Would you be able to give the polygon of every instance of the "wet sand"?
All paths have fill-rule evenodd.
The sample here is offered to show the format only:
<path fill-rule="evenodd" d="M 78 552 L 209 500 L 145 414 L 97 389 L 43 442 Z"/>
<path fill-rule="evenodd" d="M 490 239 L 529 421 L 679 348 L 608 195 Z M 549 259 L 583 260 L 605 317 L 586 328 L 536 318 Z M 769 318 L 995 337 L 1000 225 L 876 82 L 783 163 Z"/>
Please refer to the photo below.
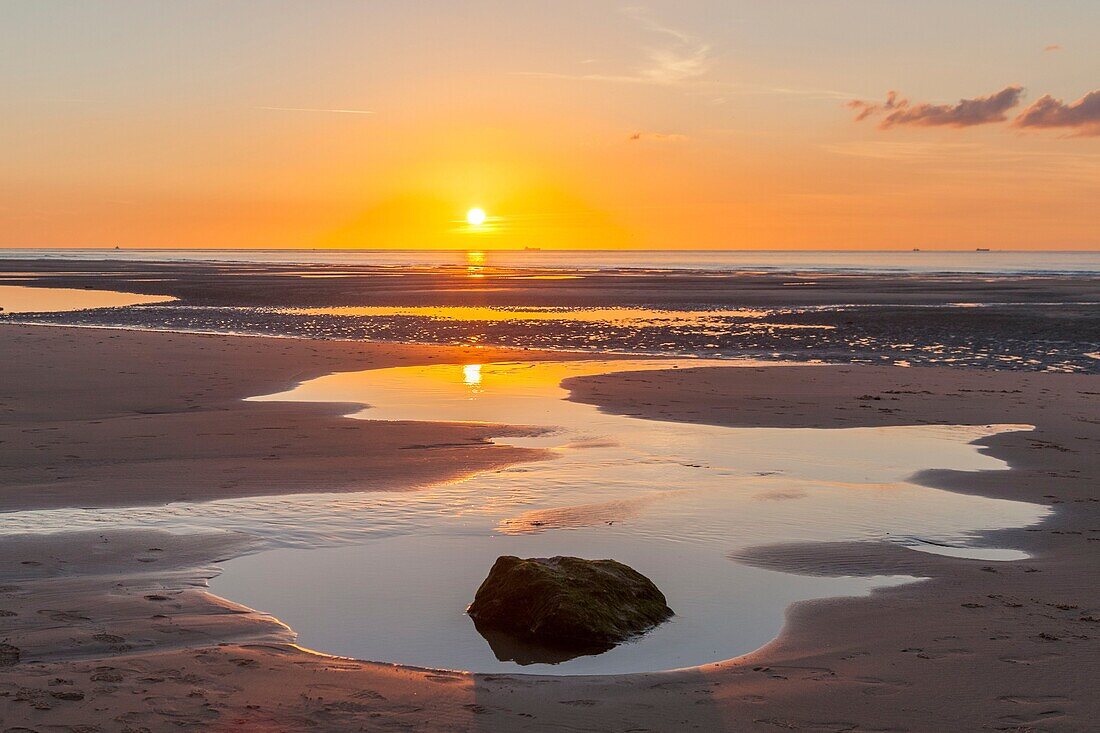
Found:
<path fill-rule="evenodd" d="M 930 580 L 879 591 L 867 598 L 815 601 L 794 606 L 779 639 L 750 656 L 680 672 L 596 678 L 555 678 L 434 672 L 311 655 L 290 645 L 286 628 L 203 592 L 215 560 L 248 551 L 247 537 L 112 531 L 2 539 L 0 558 L 0 716 L 5 730 L 135 731 L 190 730 L 732 730 L 1085 731 L 1100 713 L 1094 689 L 1100 663 L 1100 502 L 1097 492 L 1100 379 L 1094 376 L 852 366 L 680 370 L 580 378 L 569 383 L 574 398 L 621 414 L 738 426 L 839 427 L 934 423 L 1030 423 L 1037 429 L 986 438 L 983 449 L 1013 465 L 1010 472 L 925 472 L 920 482 L 950 490 L 1050 504 L 1058 511 L 1037 527 L 991 533 L 988 544 L 1030 551 L 1029 560 L 995 563 L 927 555 L 873 542 L 762 547 L 740 553 L 739 561 L 808 574 L 914 573 Z M 334 489 L 403 489 L 539 456 L 484 442 L 501 429 L 343 420 L 339 406 L 239 401 L 327 372 L 385 366 L 468 361 L 472 352 L 450 348 L 146 333 L 5 325 L 0 328 L 0 350 L 10 355 L 0 387 L 3 509 L 97 505 Z M 483 349 L 475 360 L 539 357 L 538 353 Z"/>
<path fill-rule="evenodd" d="M 823 360 L 833 363 L 907 364 L 1009 370 L 1100 373 L 1100 276 L 1091 273 L 1011 275 L 950 273 L 762 272 L 507 269 L 475 265 L 467 267 L 394 267 L 191 262 L 4 260 L 0 286 L 107 290 L 177 297 L 169 304 L 53 313 L 0 313 L 2 321 L 407 343 L 494 344 L 501 347 L 720 357 L 752 356 L 793 361 Z M 514 318 L 499 308 L 554 308 L 562 319 Z M 661 315 L 647 321 L 596 318 L 600 312 L 617 310 Z M 431 314 L 440 308 L 470 311 L 439 318 Z M 356 307 L 382 311 L 356 314 Z"/>
<path fill-rule="evenodd" d="M 610 307 L 618 305 L 679 307 L 700 303 L 712 307 L 777 307 L 864 304 L 938 305 L 961 302 L 1066 303 L 1095 302 L 1099 277 L 1090 273 L 1034 274 L 863 272 L 777 272 L 620 269 L 615 270 L 499 268 L 472 260 L 465 266 L 407 267 L 239 262 L 165 262 L 161 261 L 48 259 L 32 258 L 0 261 L 0 284 L 99 289 L 172 296 L 189 305 L 308 307 L 341 306 L 507 306 Z"/>
<path fill-rule="evenodd" d="M 539 451 L 488 444 L 492 432 L 480 426 L 409 423 L 371 423 L 340 418 L 359 407 L 242 401 L 246 397 L 285 390 L 300 381 L 336 371 L 436 363 L 463 363 L 493 359 L 546 359 L 538 352 L 484 348 L 445 348 L 261 338 L 130 332 L 114 330 L 0 326 L 4 355 L 3 407 L 8 417 L 0 428 L 5 454 L 0 510 L 78 506 L 136 505 L 254 495 L 371 489 L 406 490 L 541 456 Z"/>

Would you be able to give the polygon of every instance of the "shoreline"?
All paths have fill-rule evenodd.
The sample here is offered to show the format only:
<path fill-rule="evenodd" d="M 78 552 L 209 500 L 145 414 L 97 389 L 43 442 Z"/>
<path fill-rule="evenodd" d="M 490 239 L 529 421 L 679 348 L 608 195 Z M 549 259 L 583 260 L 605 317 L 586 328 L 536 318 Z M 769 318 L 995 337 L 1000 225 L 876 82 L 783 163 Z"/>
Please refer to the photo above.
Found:
<path fill-rule="evenodd" d="M 442 673 L 327 657 L 298 659 L 270 629 L 255 628 L 256 619 L 225 609 L 210 626 L 210 596 L 193 587 L 155 602 L 156 572 L 128 576 L 136 597 L 130 605 L 107 593 L 117 612 L 178 604 L 169 615 L 177 637 L 189 625 L 200 636 L 236 627 L 243 634 L 229 647 L 137 648 L 113 665 L 108 658 L 0 668 L 3 718 L 44 725 L 84 718 L 103 721 L 90 700 L 155 731 L 165 722 L 152 711 L 122 711 L 114 693 L 91 693 L 106 686 L 121 691 L 143 684 L 129 672 L 107 685 L 92 679 L 103 666 L 188 669 L 181 677 L 217 670 L 234 670 L 234 691 L 211 688 L 189 709 L 186 694 L 160 696 L 189 711 L 197 730 L 213 724 L 208 703 L 216 698 L 219 726 L 232 717 L 275 725 L 308 720 L 318 730 L 341 730 L 378 712 L 430 729 L 456 726 L 534 730 L 549 723 L 598 730 L 639 716 L 643 703 L 663 730 L 687 721 L 704 729 L 768 730 L 783 722 L 807 730 L 840 729 L 840 724 L 940 731 L 948 721 L 960 721 L 959 730 L 1002 723 L 1042 730 L 1084 730 L 1097 705 L 1077 683 L 1097 671 L 1097 632 L 1085 617 L 1100 616 L 1096 587 L 1100 536 L 1099 503 L 1085 484 L 1097 477 L 1096 459 L 1081 455 L 1100 435 L 1100 423 L 1089 409 L 1100 389 L 1096 376 L 850 366 L 774 366 L 732 369 L 719 367 L 644 373 L 660 386 L 643 388 L 631 372 L 572 380 L 573 397 L 611 411 L 695 422 L 736 419 L 738 425 L 793 424 L 817 427 L 944 422 L 957 411 L 980 423 L 1034 423 L 1035 433 L 1001 433 L 980 443 L 1011 466 L 1009 475 L 921 475 L 924 486 L 1053 504 L 1057 510 L 1033 528 L 998 530 L 989 537 L 1033 553 L 1029 560 L 994 563 L 998 572 L 984 571 L 985 561 L 953 559 L 905 550 L 907 567 L 930 574 L 930 580 L 877 591 L 864 598 L 815 600 L 791 606 L 781 636 L 755 653 L 712 665 L 668 672 L 601 678 Z M 195 341 L 177 350 L 209 365 L 210 373 L 172 373 L 209 392 L 194 395 L 200 411 L 221 412 L 247 384 L 276 382 L 281 364 L 266 364 L 226 386 L 217 379 L 235 371 L 230 336 L 176 336 L 154 332 L 126 332 L 127 348 L 163 351 L 164 339 Z M 788 570 L 832 572 L 898 566 L 888 547 L 771 547 L 740 559 Z M 474 350 L 299 340 L 291 348 L 311 352 L 318 370 L 339 366 L 402 365 L 463 356 Z M 79 590 L 64 570 L 75 558 L 44 568 L 0 565 L 0 585 L 56 586 L 58 600 Z M 92 353 L 95 339 L 52 330 L 37 345 L 46 365 L 64 353 Z M 164 538 L 154 561 L 135 566 L 182 578 L 179 563 L 195 557 L 196 547 L 169 548 Z M 120 553 L 109 570 L 117 574 L 155 553 L 105 533 Z M 56 702 L 45 683 L 51 676 L 69 678 L 87 695 L 86 702 Z M 18 393 L 43 380 L 43 362 L 9 372 L 8 387 Z M 94 390 L 112 396 L 127 376 L 101 369 L 83 380 L 106 380 Z M 545 358 L 528 350 L 478 349 L 479 360 Z M 42 592 L 0 590 L 0 609 L 16 600 L 42 606 Z M 325 699 L 286 701 L 286 689 L 325 685 Z M 295 415 L 307 433 L 340 416 L 315 404 L 304 409 L 322 414 L 311 421 Z M 1009 639 L 980 638 L 988 614 Z M 43 681 L 41 695 L 15 679 L 18 672 Z M 163 618 L 134 636 L 156 640 Z M 104 398 L 96 407 L 121 415 L 124 409 Z M 902 689 L 908 697 L 903 711 L 889 697 Z M 13 331 L 35 326 L 0 327 L 0 340 L 9 341 Z M 97 628 L 109 625 L 101 618 L 69 623 Z M 27 423 L 57 428 L 38 413 Z M 1012 665 L 988 676 L 980 670 L 989 665 Z M 363 689 L 378 689 L 382 698 L 355 696 Z M 1059 694 L 1036 694 L 1052 684 L 1064 688 Z M 171 416 L 191 409 L 177 400 Z M 105 628 L 87 636 L 121 636 Z M 548 700 L 547 683 L 563 701 Z M 603 704 L 561 704 L 599 698 Z M 215 362 L 194 344 L 217 352 Z M 4 477 L 4 503 L 12 487 Z M 303 357 L 278 356 L 288 364 Z M 948 705 L 953 694 L 966 702 Z M 243 459 L 254 469 L 259 457 Z M 35 700 L 50 707 L 35 712 Z M 15 620 L 28 617 L 21 605 Z"/>
<path fill-rule="evenodd" d="M 535 353 L 491 347 L 428 346 L 151 331 L 0 325 L 0 337 L 11 354 L 40 348 L 36 362 L 14 361 L 6 367 L 11 393 L 3 395 L 9 411 L 47 420 L 54 441 L 36 445 L 33 434 L 11 429 L 4 448 L 13 452 L 0 493 L 0 511 L 67 506 L 65 492 L 72 488 L 84 506 L 118 506 L 112 495 L 129 505 L 161 502 L 296 493 L 293 487 L 329 482 L 330 491 L 403 488 L 408 491 L 439 481 L 542 456 L 541 450 L 492 444 L 489 439 L 518 429 L 500 426 L 394 423 L 382 427 L 370 421 L 345 421 L 343 415 L 358 408 L 349 405 L 246 401 L 250 397 L 286 391 L 302 381 L 328 373 L 384 367 L 491 360 L 516 361 L 581 358 L 585 355 Z M 114 405 L 107 389 L 83 400 L 76 383 L 90 372 L 111 373 L 96 366 L 115 362 L 124 365 L 118 389 L 126 395 Z M 430 457 L 400 451 L 402 445 L 427 442 L 448 445 Z M 214 427 L 233 433 L 232 447 L 223 450 Z M 188 468 L 187 484 L 205 482 L 224 491 L 185 486 L 179 472 Z M 263 468 L 275 448 L 279 449 L 278 468 Z M 272 442 L 264 433 L 295 433 L 285 440 Z M 73 442 L 86 446 L 79 455 L 65 452 Z M 135 439 L 147 442 L 140 446 L 111 447 Z M 154 384 L 147 375 L 166 372 L 161 384 Z M 33 496 L 37 502 L 27 505 L 11 498 Z M 84 359 L 65 360 L 69 351 L 83 353 Z M 192 441 L 185 451 L 178 443 L 181 439 Z M 247 349 L 234 348 L 246 339 Z"/>
<path fill-rule="evenodd" d="M 497 266 L 576 271 L 609 270 L 626 272 L 665 269 L 676 272 L 769 272 L 826 274 L 919 272 L 929 274 L 1063 275 L 1097 271 L 1080 266 L 1061 269 L 1012 267 L 989 268 L 991 258 L 1021 259 L 1038 255 L 1091 259 L 1100 253 L 1098 248 L 977 250 L 973 248 L 935 249 L 828 249 L 812 248 L 790 249 L 601 249 L 509 248 L 472 250 L 467 247 L 419 249 L 399 248 L 233 248 L 200 246 L 187 248 L 35 247 L 0 247 L 0 262 L 35 260 L 42 262 L 66 261 L 104 263 L 134 263 L 305 266 L 438 267 L 463 264 L 473 250 L 486 258 L 510 260 Z M 941 265 L 941 269 L 904 269 L 920 259 L 979 257 L 984 267 L 963 268 Z M 761 262 L 717 263 L 713 258 L 734 255 L 749 259 L 779 255 L 785 258 L 809 258 L 793 267 Z M 850 259 L 898 258 L 891 264 L 868 265 L 810 262 L 816 256 Z M 547 258 L 568 258 L 591 261 L 566 264 L 560 261 L 536 263 Z M 639 263 L 621 264 L 623 256 L 641 259 Z M 710 258 L 710 262 L 687 262 L 702 255 Z M 600 259 L 610 256 L 621 260 L 613 265 Z M 290 254 L 304 255 L 302 259 L 288 258 Z M 239 255 L 237 259 L 219 255 Z M 354 258 L 341 263 L 340 258 Z"/>
<path fill-rule="evenodd" d="M 759 357 L 789 360 L 1085 373 L 1100 373 L 1100 325 L 1095 306 L 1100 274 L 1018 277 L 900 273 L 830 275 L 648 271 L 627 275 L 595 270 L 562 277 L 540 275 L 534 270 L 487 267 L 401 268 L 396 270 L 362 265 L 245 265 L 133 261 L 12 260 L 0 283 L 40 289 L 55 287 L 113 291 L 178 299 L 161 305 L 53 313 L 0 315 L 0 323 L 81 325 L 204 333 L 230 333 L 408 344 L 492 344 L 501 348 L 591 352 L 593 343 L 615 354 L 713 358 Z M 551 308 L 565 311 L 562 318 L 531 320 L 504 313 L 498 318 L 480 319 L 488 309 Z M 664 317 L 591 320 L 567 313 L 592 309 L 663 313 Z M 458 309 L 447 318 L 434 317 L 436 309 Z M 356 307 L 384 309 L 385 313 L 354 313 Z M 709 314 L 685 319 L 684 311 Z"/>
<path fill-rule="evenodd" d="M 87 288 L 176 297 L 185 305 L 258 307 L 435 306 L 447 305 L 589 307 L 664 305 L 671 308 L 705 304 L 711 307 L 794 307 L 860 305 L 944 305 L 962 302 L 1017 303 L 1021 304 L 1094 302 L 1100 271 L 1037 273 L 884 271 L 714 270 L 641 269 L 637 270 L 561 270 L 571 276 L 565 279 L 546 278 L 548 269 L 463 261 L 440 265 L 388 265 L 321 263 L 255 263 L 251 262 L 45 259 L 21 259 L 0 259 L 0 284 L 33 287 Z"/>
<path fill-rule="evenodd" d="M 558 348 L 542 346 L 512 346 L 492 344 L 451 343 L 378 339 L 364 340 L 351 337 L 320 338 L 295 334 L 259 333 L 206 330 L 189 330 L 135 326 L 66 323 L 51 323 L 28 321 L 9 320 L 0 322 L 0 327 L 6 325 L 41 328 L 84 329 L 141 333 L 155 333 L 238 338 L 283 339 L 310 342 L 332 342 L 362 344 L 367 343 L 383 345 L 424 347 L 443 349 L 471 349 L 486 348 L 496 351 L 517 354 L 512 360 L 533 361 L 529 357 L 531 353 L 552 355 L 553 358 L 539 359 L 546 360 L 589 359 L 596 358 L 612 360 L 639 358 L 657 361 L 678 359 L 719 360 L 732 362 L 753 360 L 757 357 L 732 357 L 654 352 L 642 352 L 623 350 L 601 350 L 594 346 L 590 352 L 576 348 Z"/>

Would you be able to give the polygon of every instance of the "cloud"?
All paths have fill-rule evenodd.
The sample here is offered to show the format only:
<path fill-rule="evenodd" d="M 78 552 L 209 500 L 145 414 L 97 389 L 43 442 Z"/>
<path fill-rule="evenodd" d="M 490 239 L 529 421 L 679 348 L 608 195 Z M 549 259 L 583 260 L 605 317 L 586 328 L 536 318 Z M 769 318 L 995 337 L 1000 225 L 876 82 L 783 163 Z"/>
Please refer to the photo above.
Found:
<path fill-rule="evenodd" d="M 278 111 L 299 112 L 326 113 L 372 115 L 374 111 L 354 109 L 305 108 L 268 106 L 260 106 L 255 109 Z"/>
<path fill-rule="evenodd" d="M 872 116 L 886 111 L 890 111 L 896 109 L 898 102 L 897 92 L 892 90 L 887 93 L 887 97 L 885 102 L 881 104 L 868 102 L 863 100 L 855 99 L 846 102 L 845 106 L 852 110 L 856 111 L 855 121 L 862 121 Z M 908 104 L 903 99 L 902 104 Z"/>
<path fill-rule="evenodd" d="M 649 64 L 639 69 L 640 76 L 658 83 L 670 84 L 699 77 L 709 70 L 711 46 L 707 43 L 686 32 L 666 26 L 652 19 L 647 10 L 640 7 L 626 7 L 621 11 L 647 29 L 664 38 L 665 44 L 647 49 Z"/>
<path fill-rule="evenodd" d="M 664 25 L 653 19 L 646 8 L 624 7 L 620 11 L 664 42 L 644 49 L 647 62 L 628 73 L 614 74 L 588 74 L 578 75 L 542 72 L 512 72 L 520 75 L 551 78 L 575 79 L 605 82 L 670 86 L 696 86 L 705 87 L 712 84 L 701 79 L 710 68 L 711 45 L 689 33 Z M 596 59 L 585 59 L 582 64 L 593 63 Z"/>
<path fill-rule="evenodd" d="M 1044 52 L 1049 52 L 1060 51 L 1064 48 L 1059 44 L 1051 44 L 1044 47 Z"/>
<path fill-rule="evenodd" d="M 1047 94 L 1037 100 L 1017 116 L 1013 123 L 1013 127 L 1022 128 L 1061 129 L 1071 130 L 1080 136 L 1100 136 L 1100 90 L 1093 90 L 1073 103 L 1067 104 Z"/>
<path fill-rule="evenodd" d="M 628 6 L 619 10 L 662 42 L 643 49 L 647 63 L 619 73 L 572 73 L 520 70 L 508 72 L 515 75 L 536 78 L 570 80 L 604 83 L 673 87 L 691 93 L 710 95 L 772 95 L 827 99 L 851 100 L 858 94 L 832 89 L 799 88 L 776 85 L 718 80 L 706 77 L 712 66 L 713 48 L 711 44 L 691 33 L 668 26 L 654 19 L 646 7 Z M 586 65 L 602 61 L 602 59 L 586 58 L 579 63 Z"/>
<path fill-rule="evenodd" d="M 1037 175 L 1047 175 L 1065 180 L 1070 177 L 1100 184 L 1100 152 L 1095 153 L 1076 150 L 1027 149 L 1017 146 L 987 145 L 971 142 L 937 140 L 888 140 L 880 138 L 848 141 L 821 145 L 821 149 L 833 154 L 904 162 L 945 164 L 971 168 L 978 162 L 999 166 L 1010 165 L 1017 170 L 1027 170 Z"/>
<path fill-rule="evenodd" d="M 895 91 L 889 92 L 885 103 L 873 103 L 854 99 L 846 105 L 856 113 L 855 121 L 862 121 L 871 117 L 882 116 L 878 126 L 884 129 L 900 126 L 933 126 L 968 127 L 1006 121 L 1006 112 L 1019 104 L 1023 94 L 1023 87 L 1012 85 L 988 96 L 961 100 L 955 105 L 942 105 L 926 103 L 913 104 L 908 99 L 900 98 Z"/>
<path fill-rule="evenodd" d="M 690 93 L 704 94 L 710 96 L 717 94 L 728 95 L 753 95 L 802 97 L 813 99 L 851 100 L 859 96 L 854 93 L 829 89 L 795 88 L 701 79 L 679 81 L 676 86 Z M 513 75 L 533 78 L 590 82 L 647 85 L 659 84 L 653 79 L 636 75 L 576 74 L 536 71 L 512 71 Z M 669 86 L 665 82 L 661 86 Z"/>
<path fill-rule="evenodd" d="M 675 133 L 639 132 L 635 132 L 629 136 L 628 141 L 644 141 L 671 142 L 676 142 L 685 141 L 689 139 L 687 135 Z"/>
<path fill-rule="evenodd" d="M 913 162 L 955 160 L 972 155 L 978 148 L 974 143 L 952 143 L 941 141 L 890 141 L 878 139 L 876 140 L 857 140 L 821 145 L 822 149 L 833 154 L 894 161 L 909 161 Z"/>

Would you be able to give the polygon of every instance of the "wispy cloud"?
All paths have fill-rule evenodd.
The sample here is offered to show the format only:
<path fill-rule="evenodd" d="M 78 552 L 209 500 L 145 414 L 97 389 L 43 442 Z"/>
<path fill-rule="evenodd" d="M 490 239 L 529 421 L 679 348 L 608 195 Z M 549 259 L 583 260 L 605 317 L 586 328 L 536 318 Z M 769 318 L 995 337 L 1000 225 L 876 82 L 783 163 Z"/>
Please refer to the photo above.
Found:
<path fill-rule="evenodd" d="M 1060 51 L 1064 48 L 1059 44 L 1051 44 L 1044 47 L 1044 52 L 1051 52 Z"/>
<path fill-rule="evenodd" d="M 721 97 L 727 95 L 773 95 L 828 99 L 851 100 L 860 95 L 833 89 L 812 89 L 775 85 L 717 80 L 706 77 L 713 67 L 713 46 L 707 41 L 693 34 L 657 21 L 646 8 L 635 6 L 621 8 L 621 12 L 662 42 L 642 48 L 646 61 L 633 70 L 622 73 L 586 73 L 582 74 L 539 71 L 513 71 L 514 75 L 548 79 L 575 80 L 598 83 L 649 85 L 677 88 L 691 93 L 715 95 Z M 594 63 L 596 59 L 584 59 L 583 64 Z"/>
<path fill-rule="evenodd" d="M 1016 146 L 986 145 L 971 142 L 925 141 L 889 141 L 878 139 L 853 141 L 821 145 L 822 150 L 833 154 L 886 161 L 901 166 L 919 166 L 924 171 L 937 171 L 943 173 L 965 173 L 967 177 L 979 176 L 998 177 L 1009 171 L 1018 174 L 1025 172 L 1031 176 L 1064 184 L 1069 181 L 1094 185 L 1100 184 L 1100 153 L 1091 153 L 1073 149 L 1058 151 L 1047 148 L 1032 150 Z"/>
<path fill-rule="evenodd" d="M 676 142 L 685 141 L 689 139 L 687 135 L 675 133 L 643 132 L 639 131 L 630 135 L 628 139 L 630 141 Z"/>
<path fill-rule="evenodd" d="M 808 97 L 825 99 L 854 100 L 859 96 L 855 93 L 831 89 L 814 89 L 768 86 L 761 86 L 741 85 L 741 92 L 748 94 L 767 94 Z"/>
<path fill-rule="evenodd" d="M 1014 84 L 987 96 L 961 100 L 955 105 L 922 103 L 913 104 L 907 99 L 900 98 L 896 92 L 890 90 L 884 103 L 873 103 L 861 100 L 852 100 L 846 105 L 856 113 L 855 121 L 862 121 L 872 117 L 880 117 L 879 128 L 886 129 L 898 126 L 933 126 L 968 127 L 1006 121 L 1007 112 L 1020 103 L 1024 89 Z"/>
<path fill-rule="evenodd" d="M 672 86 L 684 86 L 696 88 L 718 87 L 722 84 L 701 79 L 710 68 L 712 47 L 709 43 L 688 32 L 669 26 L 655 20 L 646 8 L 636 6 L 622 7 L 621 12 L 651 34 L 654 39 L 661 41 L 643 49 L 647 61 L 630 72 L 614 74 L 569 74 L 549 72 L 513 72 L 519 75 L 546 78 L 573 79 L 599 82 Z M 583 63 L 589 63 L 595 60 L 587 59 Z"/>
<path fill-rule="evenodd" d="M 663 39 L 665 43 L 647 48 L 646 52 L 649 62 L 638 70 L 640 77 L 657 83 L 670 84 L 702 76 L 709 70 L 711 45 L 691 34 L 665 25 L 655 20 L 645 8 L 633 6 L 624 8 L 622 12 L 645 28 Z"/>
<path fill-rule="evenodd" d="M 858 99 L 858 93 L 829 89 L 798 88 L 716 80 L 693 79 L 679 81 L 675 86 L 691 93 L 728 96 L 786 96 L 847 101 Z M 592 82 L 597 83 L 638 84 L 648 85 L 657 84 L 653 79 L 640 76 L 605 74 L 572 74 L 552 72 L 524 71 L 513 71 L 513 75 L 537 78 Z M 711 101 L 718 104 L 727 100 L 720 97 Z"/>
<path fill-rule="evenodd" d="M 265 110 L 293 112 L 326 113 L 347 114 L 370 115 L 375 114 L 375 111 L 355 109 L 321 108 L 279 107 L 281 106 L 259 106 L 255 109 Z"/>
<path fill-rule="evenodd" d="M 1018 128 L 1053 128 L 1070 130 L 1080 136 L 1100 136 L 1100 90 L 1093 90 L 1076 101 L 1068 104 L 1048 94 L 1040 98 L 1027 108 L 1014 120 L 1013 125 Z"/>
<path fill-rule="evenodd" d="M 935 161 L 967 155 L 977 149 L 977 145 L 970 143 L 956 143 L 913 141 L 899 142 L 880 140 L 859 140 L 821 145 L 822 149 L 834 154 L 864 158 L 895 161 Z"/>

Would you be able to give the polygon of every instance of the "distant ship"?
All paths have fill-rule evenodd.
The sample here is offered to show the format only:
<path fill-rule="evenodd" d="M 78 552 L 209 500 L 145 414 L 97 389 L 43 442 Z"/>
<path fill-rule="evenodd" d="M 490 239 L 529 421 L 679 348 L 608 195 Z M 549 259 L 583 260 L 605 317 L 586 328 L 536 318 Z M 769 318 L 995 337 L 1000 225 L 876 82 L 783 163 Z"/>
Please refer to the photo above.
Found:
<path fill-rule="evenodd" d="M 912 251 L 915 252 L 919 252 L 921 251 L 920 248 L 912 248 Z"/>
<path fill-rule="evenodd" d="M 976 251 L 979 252 L 989 252 L 992 251 L 988 248 L 976 248 Z"/>
<path fill-rule="evenodd" d="M 541 251 L 541 247 L 537 247 L 525 246 L 523 251 Z"/>

